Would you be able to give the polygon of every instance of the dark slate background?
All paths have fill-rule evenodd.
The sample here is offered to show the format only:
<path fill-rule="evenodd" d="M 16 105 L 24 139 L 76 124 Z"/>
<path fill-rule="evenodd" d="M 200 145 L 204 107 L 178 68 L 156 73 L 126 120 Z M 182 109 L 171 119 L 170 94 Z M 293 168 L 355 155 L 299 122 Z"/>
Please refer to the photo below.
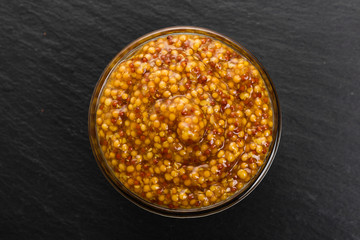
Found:
<path fill-rule="evenodd" d="M 360 147 L 360 108 L 360 2 L 356 0 L 330 1 L 251 1 L 244 3 L 237 1 L 140 1 L 59 1 L 18 1 L 2 0 L 0 6 L 0 239 L 156 239 L 360 239 Z M 173 25 L 191 25 L 209 28 L 220 32 L 240 42 L 262 62 L 272 78 L 279 94 L 283 117 L 283 133 L 280 147 L 272 168 L 260 186 L 244 201 L 224 212 L 204 218 L 183 220 L 166 218 L 149 213 L 133 205 L 114 190 L 101 173 L 93 157 L 88 139 L 87 122 L 88 106 L 94 86 L 107 63 L 127 44 L 138 37 L 153 30 Z"/>

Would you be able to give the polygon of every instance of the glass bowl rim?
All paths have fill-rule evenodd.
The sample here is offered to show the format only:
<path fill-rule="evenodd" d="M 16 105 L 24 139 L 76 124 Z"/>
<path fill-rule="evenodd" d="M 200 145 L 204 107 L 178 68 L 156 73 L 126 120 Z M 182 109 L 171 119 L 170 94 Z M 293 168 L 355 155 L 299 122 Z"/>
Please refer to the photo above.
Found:
<path fill-rule="evenodd" d="M 88 117 L 88 129 L 91 148 L 97 163 L 102 173 L 114 188 L 122 195 L 131 202 L 145 210 L 163 216 L 177 218 L 191 218 L 207 216 L 223 211 L 235 205 L 247 197 L 260 183 L 267 173 L 274 159 L 279 146 L 282 129 L 282 120 L 278 96 L 273 83 L 268 73 L 262 65 L 254 55 L 240 44 L 232 39 L 212 30 L 204 28 L 191 26 L 174 26 L 156 30 L 146 34 L 136 39 L 123 48 L 109 63 L 103 71 L 94 89 L 90 102 Z M 193 34 L 209 36 L 229 46 L 246 58 L 259 70 L 263 78 L 271 99 L 273 111 L 274 127 L 273 140 L 265 163 L 258 172 L 241 190 L 224 200 L 206 207 L 185 209 L 170 209 L 154 204 L 143 199 L 125 187 L 115 176 L 108 166 L 100 148 L 99 142 L 95 131 L 96 123 L 95 116 L 98 98 L 101 93 L 103 88 L 107 81 L 109 74 L 118 63 L 128 58 L 139 47 L 151 40 L 159 37 L 174 34 Z"/>

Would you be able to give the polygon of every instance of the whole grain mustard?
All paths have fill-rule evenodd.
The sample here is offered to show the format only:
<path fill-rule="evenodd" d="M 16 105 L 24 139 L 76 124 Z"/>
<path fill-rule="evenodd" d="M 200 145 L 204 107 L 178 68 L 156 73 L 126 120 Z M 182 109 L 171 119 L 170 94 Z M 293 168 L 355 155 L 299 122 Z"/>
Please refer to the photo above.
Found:
<path fill-rule="evenodd" d="M 108 163 L 112 168 L 116 177 L 131 191 L 150 202 L 171 208 L 196 208 L 210 205 L 226 199 L 242 188 L 258 171 L 263 164 L 271 143 L 273 126 L 271 101 L 263 80 L 257 69 L 245 58 L 229 47 L 216 40 L 198 35 L 170 35 L 146 43 L 128 59 L 118 64 L 111 73 L 100 97 L 96 116 L 97 132 L 101 148 Z"/>

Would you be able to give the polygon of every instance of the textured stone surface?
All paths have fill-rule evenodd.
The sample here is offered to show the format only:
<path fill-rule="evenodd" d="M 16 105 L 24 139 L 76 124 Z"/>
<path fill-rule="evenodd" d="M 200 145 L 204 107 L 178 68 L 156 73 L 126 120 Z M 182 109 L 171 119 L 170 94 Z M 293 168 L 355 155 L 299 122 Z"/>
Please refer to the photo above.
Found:
<path fill-rule="evenodd" d="M 0 151 L 0 239 L 107 239 L 116 237 L 140 239 L 165 238 L 171 234 L 171 239 L 214 239 L 356 239 L 360 239 L 360 197 L 359 158 L 360 116 L 359 112 L 360 94 L 360 6 L 359 1 L 262 1 L 243 3 L 239 1 L 136 1 L 5 1 L 0 6 Z M 145 212 L 126 200 L 112 188 L 98 169 L 90 148 L 87 131 L 87 111 L 93 88 L 102 71 L 110 60 L 129 42 L 150 31 L 173 25 L 194 25 L 216 30 L 240 42 L 260 59 L 273 79 L 280 98 L 283 115 L 283 136 L 275 162 L 263 182 L 246 200 L 226 211 L 206 218 L 185 220 L 169 219 Z"/>

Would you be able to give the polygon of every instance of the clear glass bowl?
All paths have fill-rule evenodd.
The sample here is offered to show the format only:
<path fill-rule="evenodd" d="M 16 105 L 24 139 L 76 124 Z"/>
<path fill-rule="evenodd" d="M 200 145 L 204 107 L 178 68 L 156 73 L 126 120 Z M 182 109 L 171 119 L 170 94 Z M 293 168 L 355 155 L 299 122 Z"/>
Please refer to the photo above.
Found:
<path fill-rule="evenodd" d="M 252 192 L 265 176 L 269 169 L 275 157 L 279 145 L 281 133 L 281 115 L 278 97 L 273 84 L 268 74 L 258 60 L 247 50 L 239 44 L 227 37 L 214 31 L 202 28 L 189 26 L 176 26 L 162 29 L 149 33 L 137 39 L 128 45 L 113 58 L 103 72 L 98 81 L 94 90 L 89 107 L 88 124 L 89 137 L 92 150 L 99 167 L 112 186 L 126 198 L 143 209 L 164 216 L 179 218 L 186 218 L 207 216 L 224 210 L 234 205 L 242 200 Z M 194 34 L 207 36 L 226 44 L 242 55 L 256 67 L 260 73 L 267 87 L 273 110 L 273 140 L 269 148 L 269 150 L 263 165 L 259 170 L 256 176 L 251 179 L 243 188 L 223 201 L 206 207 L 186 209 L 171 209 L 151 203 L 143 199 L 125 187 L 115 175 L 110 167 L 107 163 L 101 149 L 96 130 L 96 112 L 98 105 L 98 101 L 108 77 L 116 64 L 126 59 L 136 52 L 137 49 L 145 43 L 159 37 L 174 34 L 183 34 Z"/>

